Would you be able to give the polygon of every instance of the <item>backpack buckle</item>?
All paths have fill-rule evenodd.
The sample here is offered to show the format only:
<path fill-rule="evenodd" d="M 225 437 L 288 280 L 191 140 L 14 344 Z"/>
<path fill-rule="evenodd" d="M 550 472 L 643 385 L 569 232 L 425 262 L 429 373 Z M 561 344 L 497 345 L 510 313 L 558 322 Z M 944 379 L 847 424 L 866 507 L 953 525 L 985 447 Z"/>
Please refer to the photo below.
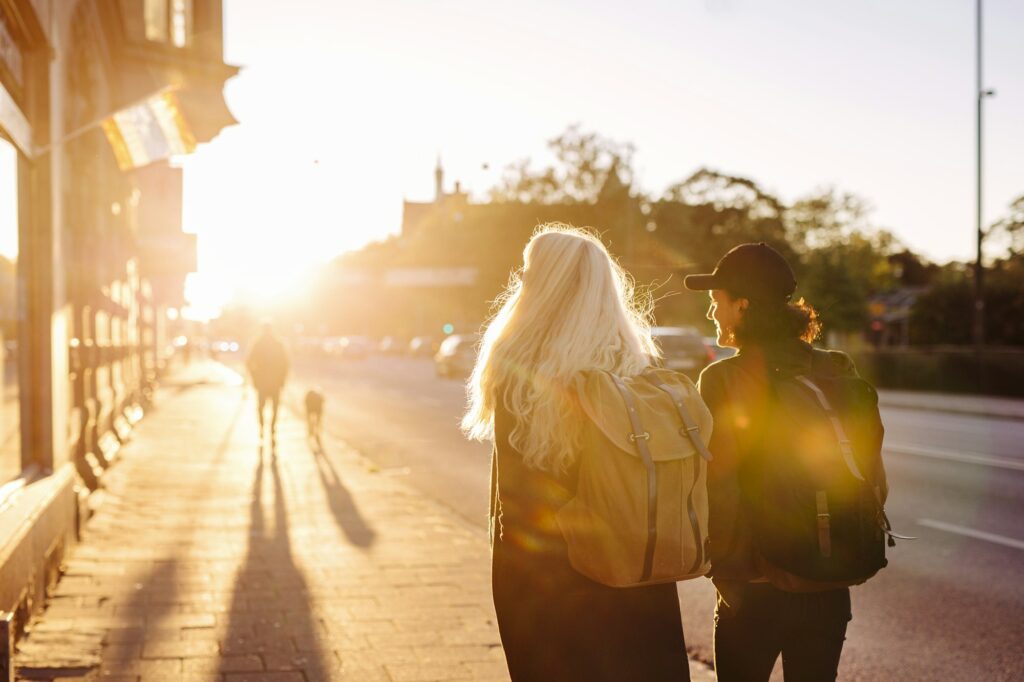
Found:
<path fill-rule="evenodd" d="M 645 440 L 650 440 L 650 433 L 645 431 L 641 434 L 631 433 L 629 435 L 629 440 L 631 443 L 635 443 L 639 437 Z"/>
<path fill-rule="evenodd" d="M 679 432 L 682 435 L 687 435 L 694 432 L 699 432 L 700 428 L 698 424 L 690 427 L 686 427 L 685 425 L 680 427 Z"/>

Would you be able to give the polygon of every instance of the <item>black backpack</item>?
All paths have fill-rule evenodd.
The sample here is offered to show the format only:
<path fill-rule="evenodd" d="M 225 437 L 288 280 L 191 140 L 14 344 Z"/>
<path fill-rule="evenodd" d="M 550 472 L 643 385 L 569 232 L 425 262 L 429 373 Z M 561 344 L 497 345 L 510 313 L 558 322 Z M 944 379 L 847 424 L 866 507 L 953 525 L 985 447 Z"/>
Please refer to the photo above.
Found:
<path fill-rule="evenodd" d="M 885 546 L 895 544 L 883 507 L 887 491 L 881 452 L 884 429 L 879 414 L 877 392 L 865 379 L 837 372 L 830 353 L 816 350 L 810 375 L 797 375 L 780 368 L 769 368 L 768 398 L 752 473 L 752 490 L 748 491 L 749 514 L 760 566 L 773 585 L 791 591 L 813 591 L 863 583 L 886 565 Z"/>

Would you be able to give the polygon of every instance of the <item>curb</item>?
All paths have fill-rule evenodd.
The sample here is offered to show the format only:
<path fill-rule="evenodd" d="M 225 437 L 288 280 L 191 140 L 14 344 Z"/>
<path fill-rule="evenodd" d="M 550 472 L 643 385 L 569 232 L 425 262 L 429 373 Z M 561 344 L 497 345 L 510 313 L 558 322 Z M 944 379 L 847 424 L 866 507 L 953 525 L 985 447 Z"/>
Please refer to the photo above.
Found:
<path fill-rule="evenodd" d="M 1024 401 L 1020 407 L 1006 406 L 987 411 L 981 408 L 968 405 L 946 405 L 930 403 L 926 401 L 916 401 L 912 398 L 906 399 L 887 397 L 880 395 L 879 406 L 883 408 L 916 410 L 930 412 L 934 412 L 1012 421 L 1024 421 Z"/>

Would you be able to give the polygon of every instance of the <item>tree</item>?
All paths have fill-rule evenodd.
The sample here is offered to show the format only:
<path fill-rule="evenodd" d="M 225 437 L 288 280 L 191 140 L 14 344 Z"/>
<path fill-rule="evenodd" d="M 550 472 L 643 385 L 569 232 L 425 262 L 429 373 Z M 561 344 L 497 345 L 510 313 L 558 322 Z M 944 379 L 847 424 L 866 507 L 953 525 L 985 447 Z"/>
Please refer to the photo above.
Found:
<path fill-rule="evenodd" d="M 889 262 L 892 269 L 892 276 L 900 286 L 911 287 L 923 287 L 930 284 L 939 268 L 934 264 L 929 262 L 908 249 L 905 248 L 890 255 Z"/>
<path fill-rule="evenodd" d="M 872 209 L 864 199 L 849 193 L 838 193 L 832 186 L 818 190 L 798 200 L 786 210 L 786 225 L 790 240 L 798 249 L 805 251 L 833 246 L 842 243 L 845 238 L 855 233 L 869 233 L 876 230 L 867 219 Z"/>
<path fill-rule="evenodd" d="M 767 242 L 788 257 L 794 253 L 787 241 L 783 215 L 784 208 L 780 200 L 763 190 L 752 180 L 701 168 L 688 178 L 669 187 L 661 200 L 652 205 L 651 216 L 658 238 L 670 249 L 677 252 L 690 270 L 706 269 L 713 266 L 724 253 L 736 245 L 747 242 Z"/>
<path fill-rule="evenodd" d="M 1024 193 L 1010 204 L 1008 213 L 992 227 L 991 235 L 1008 250 L 1011 259 L 1024 257 Z"/>
<path fill-rule="evenodd" d="M 869 220 L 870 208 L 867 202 L 853 194 L 838 192 L 829 186 L 797 200 L 785 213 L 786 230 L 792 243 L 800 255 L 798 269 L 799 293 L 818 309 L 826 329 L 841 332 L 853 332 L 863 329 L 868 319 L 867 305 L 872 294 L 896 285 L 894 264 L 890 258 L 898 244 L 892 235 L 873 226 Z"/>
<path fill-rule="evenodd" d="M 582 131 L 579 124 L 573 124 L 556 137 L 549 140 L 547 146 L 554 156 L 555 163 L 539 170 L 532 170 L 530 159 L 522 159 L 506 167 L 500 182 L 490 193 L 491 200 L 498 201 L 535 202 L 549 204 L 567 202 L 595 202 L 612 171 L 626 187 L 631 186 L 634 178 L 633 164 L 634 146 L 630 143 L 621 143 L 594 132 Z"/>
<path fill-rule="evenodd" d="M 662 199 L 692 205 L 712 205 L 718 211 L 734 210 L 741 211 L 751 220 L 777 218 L 781 216 L 783 209 L 782 203 L 775 197 L 762 190 L 753 180 L 739 176 L 733 176 L 702 167 L 686 179 L 671 186 L 666 191 Z"/>

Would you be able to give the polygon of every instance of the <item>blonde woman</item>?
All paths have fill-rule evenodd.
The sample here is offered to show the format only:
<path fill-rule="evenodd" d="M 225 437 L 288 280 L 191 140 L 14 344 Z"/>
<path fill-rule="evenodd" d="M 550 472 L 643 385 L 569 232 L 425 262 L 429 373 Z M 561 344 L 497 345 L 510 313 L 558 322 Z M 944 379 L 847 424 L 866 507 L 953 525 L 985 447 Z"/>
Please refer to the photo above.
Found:
<path fill-rule="evenodd" d="M 575 377 L 586 370 L 607 370 L 626 377 L 640 375 L 658 354 L 649 331 L 649 307 L 637 303 L 629 277 L 610 256 L 599 239 L 588 232 L 558 223 L 541 226 L 525 247 L 523 269 L 506 290 L 500 309 L 486 329 L 475 369 L 468 383 L 469 406 L 462 425 L 469 438 L 494 440 L 491 481 L 492 590 L 502 642 L 512 679 L 516 682 L 536 680 L 689 680 L 689 674 L 677 595 L 674 583 L 624 589 L 597 584 L 573 570 L 554 515 L 572 497 L 576 475 L 576 449 L 582 419 L 573 390 Z"/>

